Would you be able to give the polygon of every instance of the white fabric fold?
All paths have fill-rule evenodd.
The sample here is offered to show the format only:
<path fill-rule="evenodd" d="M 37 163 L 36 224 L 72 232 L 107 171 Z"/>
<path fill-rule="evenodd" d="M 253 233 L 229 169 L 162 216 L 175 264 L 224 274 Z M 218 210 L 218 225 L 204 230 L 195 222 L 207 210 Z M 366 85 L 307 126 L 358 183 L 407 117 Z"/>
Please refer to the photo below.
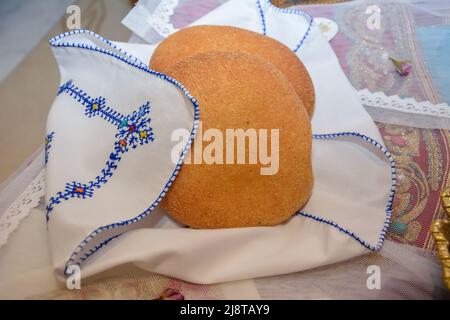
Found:
<path fill-rule="evenodd" d="M 182 159 L 194 136 L 198 121 L 198 105 L 181 84 L 166 76 L 149 70 L 138 60 L 122 51 L 106 40 L 88 31 L 68 32 L 50 40 L 61 74 L 61 86 L 48 117 L 47 130 L 53 138 L 47 142 L 46 198 L 49 233 L 54 257 L 64 259 L 68 263 L 80 264 L 86 255 L 93 252 L 103 242 L 126 231 L 156 208 L 180 169 Z M 191 132 L 191 138 L 177 160 L 172 158 L 172 153 L 176 143 L 171 140 L 172 131 L 183 129 Z"/>
<path fill-rule="evenodd" d="M 232 0 L 198 20 L 195 24 L 231 25 L 267 34 L 288 45 L 301 58 L 311 75 L 316 91 L 316 110 L 312 121 L 314 134 L 313 151 L 313 163 L 315 179 L 313 194 L 306 207 L 283 225 L 271 227 L 212 230 L 195 230 L 183 228 L 172 222 L 159 208 L 145 218 L 127 226 L 127 233 L 113 239 L 125 230 L 109 229 L 100 236 L 87 240 L 89 249 L 75 255 L 82 258 L 76 261 L 82 265 L 82 275 L 87 277 L 115 266 L 130 262 L 148 270 L 199 283 L 211 283 L 294 272 L 345 260 L 381 248 L 389 222 L 392 198 L 395 191 L 395 163 L 384 146 L 377 128 L 358 100 L 356 93 L 345 76 L 332 49 L 305 13 L 275 8 L 268 1 Z M 112 217 L 117 220 L 130 219 L 147 202 L 127 191 L 125 198 L 137 206 L 136 210 L 123 210 L 114 215 L 103 213 L 109 200 L 96 198 L 103 203 L 93 208 L 92 215 L 80 215 L 89 204 L 77 205 L 63 213 L 68 205 L 60 207 L 61 213 L 53 212 L 49 224 L 54 266 L 60 277 L 79 242 Z M 127 74 L 110 77 L 104 84 L 96 84 L 89 88 L 96 95 L 114 96 L 121 90 L 123 102 L 136 108 L 141 100 L 132 95 L 135 84 Z M 81 63 L 86 54 L 81 48 L 60 51 L 59 63 L 71 64 L 73 73 L 80 75 L 87 66 L 86 76 L 97 71 L 97 66 Z M 68 150 L 63 148 L 59 154 L 50 154 L 47 177 L 50 181 L 53 176 L 62 173 L 73 174 L 76 164 L 71 164 L 70 170 L 53 170 L 52 158 L 64 157 Z M 126 47 L 129 53 L 141 58 L 150 56 L 154 46 L 115 44 Z M 124 175 L 119 183 L 109 189 L 114 198 L 119 190 L 128 189 L 129 185 L 121 183 L 129 179 Z M 102 59 L 109 68 L 115 64 L 110 56 L 104 55 Z M 64 115 L 51 115 L 48 122 L 57 121 Z M 98 140 L 97 153 L 105 152 L 103 144 Z M 73 103 L 67 96 L 60 98 L 56 102 Z M 125 86 L 119 90 L 109 83 L 120 82 Z M 187 103 L 179 102 L 180 110 L 187 110 Z M 151 89 L 156 83 L 146 85 L 149 93 L 157 91 Z M 140 161 L 141 154 L 134 153 L 134 161 Z M 160 97 L 162 106 L 170 100 Z M 151 181 L 149 175 L 139 177 Z M 164 97 L 167 91 L 157 90 Z M 128 70 L 131 76 L 138 72 Z M 57 188 L 48 190 L 51 195 Z M 160 134 L 166 131 L 154 130 Z M 67 141 L 74 142 L 70 136 Z M 79 219 L 86 216 L 86 221 Z"/>

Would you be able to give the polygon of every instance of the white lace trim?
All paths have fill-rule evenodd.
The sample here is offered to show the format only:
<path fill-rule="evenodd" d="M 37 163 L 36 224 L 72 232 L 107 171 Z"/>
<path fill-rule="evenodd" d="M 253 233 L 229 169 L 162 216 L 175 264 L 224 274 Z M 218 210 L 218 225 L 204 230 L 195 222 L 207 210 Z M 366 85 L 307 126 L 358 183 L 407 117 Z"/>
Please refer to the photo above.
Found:
<path fill-rule="evenodd" d="M 7 241 L 9 237 L 17 228 L 22 220 L 29 215 L 30 210 L 39 205 L 40 199 L 44 196 L 45 190 L 45 170 L 42 170 L 25 190 L 8 208 L 0 217 L 0 247 L 2 247 Z"/>
<path fill-rule="evenodd" d="M 450 119 L 450 109 L 449 105 L 445 103 L 437 104 L 433 104 L 428 101 L 419 102 L 412 98 L 402 98 L 397 95 L 387 96 L 382 92 L 371 93 L 367 88 L 362 90 L 358 91 L 359 96 L 362 104 L 366 106 L 386 109 L 404 112 L 438 117 L 442 117 Z"/>
<path fill-rule="evenodd" d="M 178 0 L 161 0 L 161 1 L 150 16 L 147 19 L 147 21 L 154 30 L 160 35 L 165 38 L 177 30 L 170 21 L 170 16 L 174 15 L 174 11 L 178 4 Z"/>

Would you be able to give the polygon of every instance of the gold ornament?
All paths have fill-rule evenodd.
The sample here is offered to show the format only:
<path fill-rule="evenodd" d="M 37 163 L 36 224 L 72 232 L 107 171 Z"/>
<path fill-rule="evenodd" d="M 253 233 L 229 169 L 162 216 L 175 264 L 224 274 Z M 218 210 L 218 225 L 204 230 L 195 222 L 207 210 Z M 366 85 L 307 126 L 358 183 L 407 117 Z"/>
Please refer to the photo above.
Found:
<path fill-rule="evenodd" d="M 444 211 L 446 215 L 446 219 L 438 220 L 434 221 L 431 227 L 431 232 L 434 239 L 436 243 L 436 247 L 438 254 L 443 266 L 443 278 L 444 282 L 450 291 L 450 188 L 441 193 L 441 201 Z"/>

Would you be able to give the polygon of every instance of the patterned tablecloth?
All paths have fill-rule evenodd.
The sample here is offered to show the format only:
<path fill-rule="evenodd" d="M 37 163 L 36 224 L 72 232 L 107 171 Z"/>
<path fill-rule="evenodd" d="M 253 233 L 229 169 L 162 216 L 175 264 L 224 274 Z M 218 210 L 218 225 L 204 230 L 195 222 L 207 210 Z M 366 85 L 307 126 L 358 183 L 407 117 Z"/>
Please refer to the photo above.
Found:
<path fill-rule="evenodd" d="M 359 90 L 366 88 L 373 92 L 381 91 L 388 95 L 398 95 L 402 97 L 413 97 L 418 101 L 428 100 L 434 103 L 450 102 L 450 62 L 448 56 L 450 49 L 450 22 L 448 13 L 450 5 L 447 1 L 446 10 L 436 12 L 432 10 L 443 10 L 444 1 L 431 1 L 423 6 L 408 5 L 399 1 L 371 1 L 370 5 L 378 5 L 380 12 L 381 30 L 371 30 L 366 27 L 368 2 L 363 1 L 356 3 L 327 6 L 312 6 L 303 8 L 315 16 L 329 17 L 339 25 L 340 32 L 331 42 L 344 70 L 354 87 Z M 440 193 L 446 186 L 450 186 L 450 134 L 449 130 L 416 128 L 377 122 L 385 143 L 395 159 L 398 167 L 398 189 L 394 202 L 392 223 L 388 235 L 388 239 L 430 249 L 435 247 L 429 230 L 431 222 L 443 216 L 443 211 L 439 202 Z M 401 77 L 394 70 L 388 57 L 411 61 L 414 70 L 408 77 Z M 443 67 L 446 71 L 440 76 Z"/>

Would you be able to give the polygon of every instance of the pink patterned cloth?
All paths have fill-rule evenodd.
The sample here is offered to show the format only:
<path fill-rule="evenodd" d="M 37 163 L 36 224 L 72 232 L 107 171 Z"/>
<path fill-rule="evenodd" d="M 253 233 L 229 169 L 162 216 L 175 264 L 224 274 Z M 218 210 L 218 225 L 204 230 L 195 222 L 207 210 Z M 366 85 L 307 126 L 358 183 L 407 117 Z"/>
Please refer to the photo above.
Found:
<path fill-rule="evenodd" d="M 382 91 L 388 95 L 397 95 L 405 97 L 413 97 L 418 101 L 428 100 L 434 103 L 446 102 L 438 90 L 438 84 L 429 70 L 417 32 L 423 26 L 440 26 L 446 24 L 445 18 L 440 17 L 425 8 L 392 1 L 370 2 L 379 6 L 381 14 L 381 31 L 369 30 L 366 26 L 368 15 L 365 14 L 367 3 L 352 3 L 324 6 L 305 6 L 301 8 L 314 16 L 326 17 L 335 21 L 339 26 L 340 31 L 331 43 L 345 72 L 353 86 L 358 90 L 367 88 L 372 92 Z M 415 128 L 389 124 L 377 123 L 386 145 L 396 160 L 399 180 L 398 190 L 394 202 L 392 223 L 387 237 L 395 241 L 414 245 L 421 248 L 434 249 L 434 243 L 429 229 L 432 221 L 443 217 L 443 211 L 440 204 L 440 194 L 443 189 L 450 186 L 450 134 L 449 130 Z M 413 70 L 407 77 L 400 77 L 388 57 L 411 61 Z"/>

